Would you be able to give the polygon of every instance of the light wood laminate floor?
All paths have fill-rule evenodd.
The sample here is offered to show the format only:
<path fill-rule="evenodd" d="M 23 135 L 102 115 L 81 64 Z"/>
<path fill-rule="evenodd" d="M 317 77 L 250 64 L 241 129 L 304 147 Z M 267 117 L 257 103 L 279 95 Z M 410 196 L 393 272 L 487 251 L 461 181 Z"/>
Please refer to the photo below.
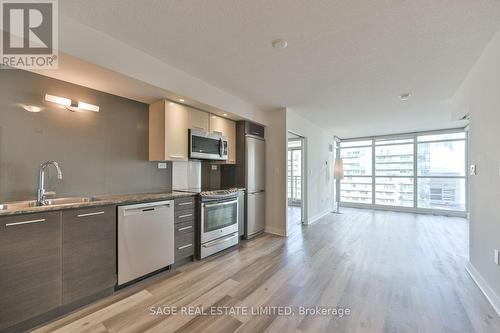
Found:
<path fill-rule="evenodd" d="M 312 225 L 295 228 L 288 239 L 267 234 L 245 243 L 237 250 L 221 254 L 204 261 L 195 262 L 152 278 L 78 311 L 37 330 L 37 332 L 174 332 L 349 332 L 500 332 L 500 320 L 490 305 L 466 272 L 468 227 L 465 219 L 356 209 L 343 209 L 343 215 L 329 215 Z M 291 305 L 296 312 L 299 306 L 347 307 L 352 313 L 339 319 L 331 316 L 277 315 L 248 316 L 236 314 L 221 316 L 185 315 L 150 315 L 150 307 L 187 306 L 242 306 Z"/>

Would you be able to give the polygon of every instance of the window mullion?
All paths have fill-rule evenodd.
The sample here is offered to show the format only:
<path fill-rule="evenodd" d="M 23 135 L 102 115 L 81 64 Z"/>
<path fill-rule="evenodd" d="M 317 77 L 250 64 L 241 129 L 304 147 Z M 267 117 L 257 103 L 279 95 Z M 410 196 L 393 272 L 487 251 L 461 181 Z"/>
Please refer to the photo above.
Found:
<path fill-rule="evenodd" d="M 413 154 L 414 152 L 413 159 L 413 190 L 414 194 L 413 201 L 413 207 L 416 208 L 418 207 L 418 178 L 417 176 L 418 170 L 417 166 L 418 162 L 418 147 L 417 138 L 416 134 L 413 138 L 414 140 L 413 145 Z"/>
<path fill-rule="evenodd" d="M 371 154 L 372 160 L 372 205 L 375 205 L 376 200 L 375 195 L 376 197 L 376 169 L 375 165 L 376 161 L 375 154 L 375 140 L 372 140 L 372 156 Z"/>

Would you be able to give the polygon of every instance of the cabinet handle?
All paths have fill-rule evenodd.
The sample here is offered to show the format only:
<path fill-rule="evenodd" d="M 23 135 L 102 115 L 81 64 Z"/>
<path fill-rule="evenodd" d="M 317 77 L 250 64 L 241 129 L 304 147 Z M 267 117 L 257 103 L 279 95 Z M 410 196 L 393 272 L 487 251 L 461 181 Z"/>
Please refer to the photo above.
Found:
<path fill-rule="evenodd" d="M 230 236 L 221 240 L 212 241 L 208 243 L 203 244 L 202 247 L 207 248 L 223 243 L 238 237 L 238 235 L 236 234 L 231 236 Z"/>
<path fill-rule="evenodd" d="M 91 213 L 81 214 L 77 215 L 78 218 L 85 217 L 100 215 L 104 214 L 106 212 L 102 211 L 99 211 L 101 212 L 95 212 Z"/>
<path fill-rule="evenodd" d="M 184 203 L 180 203 L 177 205 L 182 206 L 190 205 L 193 203 L 191 202 L 182 202 Z"/>
<path fill-rule="evenodd" d="M 181 215 L 177 217 L 179 218 L 184 218 L 192 216 L 194 214 L 184 214 L 186 215 Z"/>
<path fill-rule="evenodd" d="M 178 159 L 182 159 L 186 158 L 182 155 L 170 155 L 169 154 L 170 158 Z"/>
<path fill-rule="evenodd" d="M 178 231 L 182 231 L 187 230 L 192 228 L 192 226 L 186 226 L 188 227 L 179 228 Z"/>
<path fill-rule="evenodd" d="M 29 224 L 40 223 L 45 222 L 45 219 L 37 219 L 35 220 L 31 220 L 19 222 L 10 223 L 6 224 L 6 227 L 13 226 L 21 225 L 25 224 Z"/>
<path fill-rule="evenodd" d="M 177 248 L 179 250 L 181 250 L 192 246 L 192 244 L 188 244 Z"/>

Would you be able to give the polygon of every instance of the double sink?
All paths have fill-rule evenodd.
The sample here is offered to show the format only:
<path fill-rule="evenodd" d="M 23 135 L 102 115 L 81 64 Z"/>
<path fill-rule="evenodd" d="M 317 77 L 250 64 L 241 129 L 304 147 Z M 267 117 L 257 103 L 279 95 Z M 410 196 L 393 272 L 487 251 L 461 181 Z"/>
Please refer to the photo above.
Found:
<path fill-rule="evenodd" d="M 61 198 L 49 199 L 45 200 L 45 204 L 41 206 L 37 204 L 37 200 L 17 201 L 16 202 L 0 203 L 0 211 L 11 210 L 20 210 L 28 208 L 41 207 L 49 207 L 63 205 L 75 204 L 95 202 L 101 200 L 96 198 L 90 197 L 69 197 L 67 198 Z"/>

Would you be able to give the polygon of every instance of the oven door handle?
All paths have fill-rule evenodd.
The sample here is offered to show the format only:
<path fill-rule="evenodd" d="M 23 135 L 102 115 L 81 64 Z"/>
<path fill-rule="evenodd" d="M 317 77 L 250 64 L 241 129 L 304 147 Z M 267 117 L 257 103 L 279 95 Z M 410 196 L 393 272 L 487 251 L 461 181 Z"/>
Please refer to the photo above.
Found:
<path fill-rule="evenodd" d="M 203 207 L 208 208 L 220 206 L 222 206 L 234 204 L 238 202 L 237 198 L 236 200 L 229 201 L 225 202 L 210 204 L 203 204 Z"/>
<path fill-rule="evenodd" d="M 208 243 L 202 244 L 202 247 L 206 248 L 210 247 L 215 246 L 233 239 L 234 238 L 238 237 L 238 234 L 233 234 L 235 235 L 232 235 L 223 239 L 214 241 Z"/>

